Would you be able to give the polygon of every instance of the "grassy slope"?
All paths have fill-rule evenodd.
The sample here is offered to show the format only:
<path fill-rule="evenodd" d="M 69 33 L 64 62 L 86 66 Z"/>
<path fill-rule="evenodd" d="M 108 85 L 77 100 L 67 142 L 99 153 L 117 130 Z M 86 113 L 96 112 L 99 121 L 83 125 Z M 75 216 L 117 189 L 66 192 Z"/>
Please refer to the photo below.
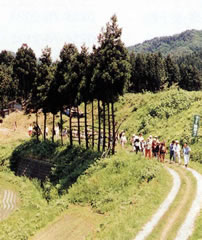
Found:
<path fill-rule="evenodd" d="M 96 189 L 98 182 L 91 180 L 96 178 L 96 174 L 100 174 L 104 177 L 99 185 L 101 186 L 100 197 L 94 200 L 91 205 L 96 212 L 103 213 L 105 217 L 103 223 L 99 227 L 108 235 L 107 225 L 111 228 L 112 236 L 117 231 L 113 229 L 113 223 L 115 220 L 117 225 L 122 225 L 124 221 L 128 228 L 126 219 L 133 208 L 134 212 L 135 218 L 139 223 L 134 226 L 130 226 L 131 230 L 130 234 L 133 236 L 142 223 L 153 213 L 154 209 L 158 207 L 161 201 L 165 196 L 171 186 L 170 177 L 161 166 L 152 162 L 145 162 L 140 159 L 134 162 L 134 155 L 130 153 L 121 152 L 116 156 L 120 159 L 108 159 L 99 161 L 85 172 L 84 177 L 94 172 L 95 176 L 89 180 L 95 183 L 90 185 Z M 14 189 L 18 194 L 20 201 L 19 209 L 13 213 L 11 217 L 4 221 L 0 226 L 1 237 L 7 239 L 27 239 L 28 236 L 32 236 L 35 232 L 42 228 L 55 218 L 58 214 L 64 210 L 67 203 L 66 196 L 63 197 L 66 199 L 55 200 L 49 204 L 43 199 L 41 190 L 38 184 L 32 182 L 24 178 L 15 177 L 11 172 L 1 172 L 2 179 L 14 185 Z M 1 128 L 7 130 L 6 137 L 2 134 L 0 139 L 1 147 L 4 151 L 2 158 L 8 157 L 13 149 L 19 144 L 28 139 L 27 130 L 29 123 L 34 121 L 34 115 L 29 118 L 20 113 L 12 113 L 5 121 Z M 150 200 L 151 205 L 147 204 L 148 208 L 144 207 L 148 199 L 148 195 L 152 195 L 157 188 L 158 195 L 154 194 L 152 202 Z M 110 186 L 109 181 L 110 176 L 113 182 L 116 186 L 116 191 Z M 17 132 L 13 131 L 13 121 L 17 121 Z M 96 213 L 94 222 L 100 223 L 100 218 Z M 86 227 L 86 223 L 78 226 L 78 230 Z M 130 215 L 131 224 L 133 224 L 134 216 Z M 153 177 L 155 178 L 148 183 L 144 182 Z M 81 204 L 88 205 L 90 204 L 82 200 Z M 133 169 L 132 173 L 128 174 L 128 169 Z M 76 183 L 74 189 L 80 190 Z M 116 219 L 113 217 L 118 214 L 120 217 Z M 113 167 L 114 174 L 110 171 L 113 170 L 107 166 Z M 83 217 L 82 213 L 79 219 L 80 222 Z M 67 214 L 72 211 L 70 209 L 66 211 Z M 105 225 L 107 219 L 110 224 Z M 101 230 L 98 229 L 98 236 Z M 121 174 L 116 173 L 120 170 Z M 124 233 L 119 232 L 120 236 Z M 42 126 L 42 117 L 40 120 Z M 128 214 L 125 214 L 125 208 Z M 156 173 L 158 169 L 159 174 Z M 147 213 L 147 215 L 141 213 Z"/>
<path fill-rule="evenodd" d="M 161 140 L 166 140 L 167 147 L 171 141 L 177 139 L 182 143 L 186 141 L 190 144 L 192 150 L 190 166 L 202 174 L 202 163 L 202 153 L 201 145 L 202 143 L 202 128 L 199 129 L 199 137 L 195 139 L 191 137 L 193 120 L 195 114 L 202 116 L 202 92 L 188 92 L 180 90 L 180 91 L 174 89 L 169 91 L 156 94 L 149 93 L 141 94 L 127 94 L 117 104 L 117 118 L 119 121 L 126 116 L 128 116 L 121 129 L 125 130 L 129 139 L 133 133 L 143 132 L 146 137 L 151 134 L 159 136 Z M 196 222 L 196 228 L 192 238 L 190 239 L 198 239 L 202 238 L 202 211 Z M 173 109 L 173 105 L 177 106 Z"/>
<path fill-rule="evenodd" d="M 149 161 L 139 156 L 134 156 L 134 153 L 130 153 L 122 151 L 112 158 L 103 160 L 91 168 L 73 185 L 68 194 L 70 202 L 76 204 L 89 205 L 93 207 L 95 211 L 104 214 L 108 216 L 98 229 L 96 236 L 90 237 L 88 238 L 97 239 L 131 239 L 139 230 L 144 222 L 146 222 L 155 211 L 166 196 L 171 186 L 171 177 L 161 165 L 155 161 Z"/>
<path fill-rule="evenodd" d="M 97 238 L 108 239 L 109 234 L 112 239 L 127 239 L 133 237 L 140 227 L 152 213 L 154 208 L 157 208 L 163 198 L 164 198 L 170 187 L 169 182 L 169 175 L 162 177 L 166 171 L 161 168 L 157 177 L 148 184 L 128 181 L 133 178 L 133 172 L 129 179 L 128 170 L 133 169 L 134 173 L 142 168 L 146 170 L 148 161 L 141 164 L 136 169 L 134 164 L 141 160 L 134 161 L 134 154 L 125 152 L 126 156 L 119 152 L 117 160 L 102 160 L 105 162 L 97 165 L 98 169 L 94 166 L 81 177 L 83 184 L 80 180 L 75 184 L 70 192 L 69 197 L 72 202 L 93 206 L 96 211 L 102 213 L 109 215 L 106 222 L 100 225 L 97 234 Z M 192 141 L 191 134 L 191 127 L 193 119 L 193 115 L 197 113 L 200 114 L 200 109 L 202 102 L 202 94 L 198 92 L 189 92 L 173 90 L 156 94 L 149 93 L 141 94 L 126 94 L 116 105 L 117 111 L 116 115 L 119 122 L 124 116 L 128 116 L 121 128 L 125 130 L 129 138 L 133 133 L 142 131 L 146 137 L 151 134 L 160 136 L 160 138 L 168 141 L 175 139 Z M 12 147 L 27 137 L 27 128 L 29 124 L 25 116 L 21 116 L 18 123 L 22 122 L 21 117 L 27 123 L 22 126 L 22 132 L 20 126 L 16 132 L 7 136 L 9 138 L 2 137 L 0 140 L 4 147 L 12 142 L 11 137 L 17 136 Z M 200 160 L 200 154 L 196 155 L 196 150 L 198 150 L 200 145 L 200 138 L 198 143 L 192 144 L 193 156 L 197 156 Z M 152 192 L 158 187 L 157 194 L 152 198 L 151 205 L 148 204 L 148 196 L 152 196 Z M 117 174 L 110 170 L 110 165 L 113 170 L 120 166 L 121 174 Z M 4 127 L 12 128 L 13 118 L 8 125 L 4 124 Z M 149 168 L 148 173 L 152 173 L 152 168 L 158 165 L 153 162 L 151 168 Z M 147 212 L 147 216 L 143 216 L 142 211 Z M 19 133 L 24 135 L 19 139 Z M 99 188 L 99 194 L 95 193 Z M 127 163 L 123 161 L 127 158 Z M 107 161 L 107 169 L 105 166 Z M 113 184 L 117 184 L 114 188 Z M 161 194 L 163 190 L 165 194 Z"/>

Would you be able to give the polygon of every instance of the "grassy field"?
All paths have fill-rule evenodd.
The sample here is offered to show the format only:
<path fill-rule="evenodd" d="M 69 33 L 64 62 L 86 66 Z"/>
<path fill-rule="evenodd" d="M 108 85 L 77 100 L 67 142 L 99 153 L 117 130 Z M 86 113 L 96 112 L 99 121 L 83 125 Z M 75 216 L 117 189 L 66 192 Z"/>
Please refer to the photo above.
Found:
<path fill-rule="evenodd" d="M 30 139 L 28 135 L 28 125 L 36 120 L 34 115 L 27 116 L 21 113 L 14 113 L 7 117 L 0 127 L 0 176 L 5 188 L 12 188 L 19 195 L 18 209 L 6 220 L 0 224 L 0 235 L 4 239 L 25 239 L 39 232 L 35 239 L 48 239 L 44 236 L 54 236 L 50 229 L 60 229 L 64 234 L 60 235 L 62 240 L 66 235 L 65 225 L 69 218 L 75 223 L 72 232 L 70 225 L 68 230 L 73 239 L 81 233 L 85 233 L 88 239 L 132 239 L 143 225 L 155 211 L 166 196 L 172 184 L 171 177 L 163 167 L 155 160 L 149 161 L 131 152 L 130 139 L 133 133 L 143 132 L 145 138 L 150 134 L 159 136 L 160 140 L 165 140 L 167 144 L 174 139 L 178 139 L 181 144 L 186 140 L 192 147 L 192 159 L 198 162 L 193 162 L 189 165 L 202 173 L 202 165 L 198 163 L 202 160 L 201 138 L 193 139 L 191 135 L 193 116 L 200 113 L 202 104 L 202 94 L 198 92 L 189 92 L 173 89 L 155 94 L 150 93 L 138 94 L 126 94 L 116 105 L 116 118 L 119 123 L 125 116 L 126 119 L 119 130 L 125 130 L 128 138 L 128 143 L 125 150 L 121 150 L 118 146 L 116 156 L 105 159 L 89 161 L 90 156 L 76 148 L 71 150 L 65 147 L 56 146 L 50 160 L 60 159 L 54 173 L 58 180 L 53 183 L 47 182 L 44 190 L 52 190 L 53 200 L 48 203 L 44 197 L 44 192 L 38 182 L 14 176 L 9 170 L 9 158 L 14 149 L 21 144 L 25 146 Z M 202 235 L 201 228 L 202 220 L 201 213 L 196 224 L 196 228 L 192 239 L 200 239 Z M 45 150 L 41 151 L 41 145 L 37 147 L 33 145 L 32 151 L 28 150 L 26 154 L 37 157 L 42 156 Z M 43 117 L 41 113 L 39 120 L 40 125 L 43 126 Z M 49 129 L 51 129 L 51 114 L 48 118 Z M 63 164 L 66 164 L 62 176 L 61 172 Z M 14 132 L 14 125 L 17 121 L 17 128 Z M 58 198 L 58 191 L 64 195 Z M 46 152 L 43 158 L 47 158 Z M 86 230 L 91 229 L 92 225 L 92 232 Z M 70 208 L 66 209 L 68 204 Z M 56 184 L 53 188 L 52 184 Z M 89 217 L 89 222 L 86 222 Z"/>

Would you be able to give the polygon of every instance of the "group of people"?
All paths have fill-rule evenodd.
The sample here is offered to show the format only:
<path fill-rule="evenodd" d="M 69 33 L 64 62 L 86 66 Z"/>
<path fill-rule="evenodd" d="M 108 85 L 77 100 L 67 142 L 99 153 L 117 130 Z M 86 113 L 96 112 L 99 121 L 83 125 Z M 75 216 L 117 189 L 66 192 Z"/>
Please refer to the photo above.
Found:
<path fill-rule="evenodd" d="M 142 153 L 146 158 L 150 158 L 151 159 L 152 157 L 157 158 L 160 162 L 164 163 L 165 161 L 165 157 L 168 150 L 165 141 L 160 141 L 158 137 L 157 136 L 153 137 L 151 135 L 145 140 L 141 132 L 139 135 L 133 134 L 131 139 L 132 151 L 133 151 L 137 154 L 138 152 L 142 152 Z M 181 164 L 181 153 L 183 153 L 185 167 L 187 167 L 189 162 L 191 149 L 188 145 L 187 143 L 184 143 L 182 150 L 178 140 L 173 140 L 169 146 L 170 162 L 170 163 L 175 162 L 179 162 L 177 163 Z M 125 144 L 127 143 L 127 139 L 124 131 L 122 131 L 119 136 L 121 145 L 124 149 Z"/>

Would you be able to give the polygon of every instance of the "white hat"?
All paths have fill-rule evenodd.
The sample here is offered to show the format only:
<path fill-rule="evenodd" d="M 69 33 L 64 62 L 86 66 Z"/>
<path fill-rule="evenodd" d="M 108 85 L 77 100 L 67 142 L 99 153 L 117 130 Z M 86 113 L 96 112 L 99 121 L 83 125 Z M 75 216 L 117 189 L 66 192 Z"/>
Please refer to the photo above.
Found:
<path fill-rule="evenodd" d="M 179 143 L 179 141 L 177 140 L 174 142 Z"/>

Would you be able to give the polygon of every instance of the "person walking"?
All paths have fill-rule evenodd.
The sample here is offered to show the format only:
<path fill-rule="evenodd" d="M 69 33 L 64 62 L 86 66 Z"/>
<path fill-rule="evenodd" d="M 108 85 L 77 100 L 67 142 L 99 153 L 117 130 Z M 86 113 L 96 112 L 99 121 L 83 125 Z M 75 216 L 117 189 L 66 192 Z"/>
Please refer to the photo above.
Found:
<path fill-rule="evenodd" d="M 127 141 L 126 137 L 124 132 L 123 132 L 120 139 L 121 144 L 122 148 L 124 148 Z"/>
<path fill-rule="evenodd" d="M 166 150 L 165 142 L 163 141 L 160 146 L 159 153 L 160 151 L 160 162 L 164 163 L 165 160 Z"/>
<path fill-rule="evenodd" d="M 138 136 L 136 136 L 134 140 L 134 149 L 136 153 L 137 154 L 140 150 L 140 141 Z"/>
<path fill-rule="evenodd" d="M 184 162 L 186 168 L 187 167 L 189 162 L 191 149 L 186 142 L 183 147 Z"/>
<path fill-rule="evenodd" d="M 152 156 L 152 136 L 150 136 L 147 140 L 145 146 L 145 156 L 147 159 L 147 156 L 150 160 Z"/>
<path fill-rule="evenodd" d="M 173 140 L 170 145 L 169 147 L 170 153 L 170 163 L 171 165 L 172 159 L 175 163 L 175 159 L 174 155 L 175 157 L 174 152 L 175 141 Z"/>
<path fill-rule="evenodd" d="M 181 148 L 179 144 L 179 141 L 177 140 L 175 141 L 174 150 L 174 154 L 175 162 L 177 158 L 178 160 L 179 166 L 181 163 L 181 157 L 180 156 Z"/>
<path fill-rule="evenodd" d="M 31 137 L 32 136 L 33 128 L 32 124 L 30 124 L 28 130 L 28 135 Z"/>

